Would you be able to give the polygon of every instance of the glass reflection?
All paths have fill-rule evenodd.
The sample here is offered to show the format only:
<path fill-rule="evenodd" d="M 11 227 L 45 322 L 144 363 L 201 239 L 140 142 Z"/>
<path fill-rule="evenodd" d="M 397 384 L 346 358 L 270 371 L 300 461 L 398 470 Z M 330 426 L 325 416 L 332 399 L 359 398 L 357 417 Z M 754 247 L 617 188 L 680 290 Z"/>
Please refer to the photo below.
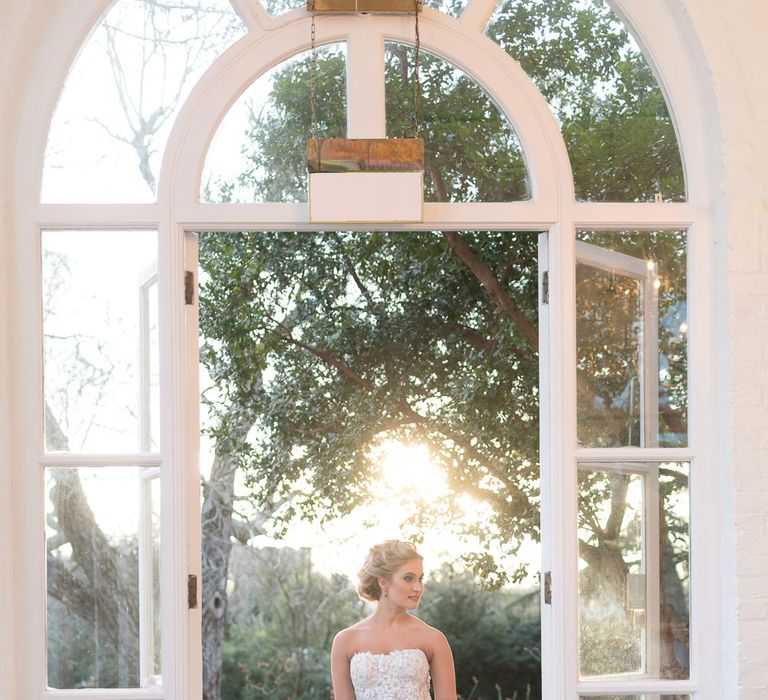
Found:
<path fill-rule="evenodd" d="M 644 464 L 579 465 L 579 625 L 580 673 L 583 678 L 613 676 L 670 679 L 688 678 L 689 669 L 689 532 L 688 465 L 677 463 L 650 463 Z"/>
<path fill-rule="evenodd" d="M 45 417 L 45 447 L 48 452 L 127 452 L 157 450 L 159 401 L 158 389 L 157 238 L 155 231 L 45 231 L 42 240 Z"/>
<path fill-rule="evenodd" d="M 94 468 L 59 468 L 46 470 L 47 618 L 48 686 L 59 689 L 152 687 L 160 685 L 159 602 L 159 477 L 155 469 L 98 467 Z"/>
<path fill-rule="evenodd" d="M 687 352 L 686 237 L 684 231 L 632 231 L 610 232 L 580 231 L 578 235 L 576 277 L 578 380 L 578 436 L 580 445 L 588 447 L 653 446 L 683 446 L 687 444 Z"/>

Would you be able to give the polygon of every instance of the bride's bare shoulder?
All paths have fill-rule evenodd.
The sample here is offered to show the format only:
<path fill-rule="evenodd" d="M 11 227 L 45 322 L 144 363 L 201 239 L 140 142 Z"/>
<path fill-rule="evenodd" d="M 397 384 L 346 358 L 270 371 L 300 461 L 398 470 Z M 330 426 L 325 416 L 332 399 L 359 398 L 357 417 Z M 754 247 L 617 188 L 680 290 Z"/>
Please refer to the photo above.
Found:
<path fill-rule="evenodd" d="M 446 638 L 444 634 L 438 629 L 429 625 L 418 618 L 412 618 L 418 622 L 419 633 L 429 644 L 431 646 L 442 644 Z"/>
<path fill-rule="evenodd" d="M 370 628 L 370 618 L 367 617 L 341 630 L 336 634 L 335 639 L 341 642 L 348 642 L 352 640 L 360 633 Z"/>

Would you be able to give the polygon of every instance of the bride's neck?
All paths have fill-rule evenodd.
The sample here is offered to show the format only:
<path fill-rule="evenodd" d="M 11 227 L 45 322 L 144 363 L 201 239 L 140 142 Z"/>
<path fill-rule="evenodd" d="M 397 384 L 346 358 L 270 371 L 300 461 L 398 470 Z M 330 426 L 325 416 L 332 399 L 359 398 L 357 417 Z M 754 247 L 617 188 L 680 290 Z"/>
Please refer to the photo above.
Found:
<path fill-rule="evenodd" d="M 405 608 L 386 601 L 379 601 L 377 607 L 372 616 L 373 620 L 384 626 L 394 626 L 409 619 L 409 614 Z"/>

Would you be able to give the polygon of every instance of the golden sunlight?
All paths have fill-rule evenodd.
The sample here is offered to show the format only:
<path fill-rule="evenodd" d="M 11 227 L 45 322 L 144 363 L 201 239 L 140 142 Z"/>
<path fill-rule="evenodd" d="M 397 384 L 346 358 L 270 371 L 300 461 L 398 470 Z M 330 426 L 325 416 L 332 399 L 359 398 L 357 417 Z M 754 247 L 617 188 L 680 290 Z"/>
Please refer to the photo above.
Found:
<path fill-rule="evenodd" d="M 384 440 L 372 450 L 372 458 L 380 464 L 379 484 L 387 491 L 394 494 L 405 493 L 414 498 L 432 498 L 443 495 L 448 491 L 444 471 L 432 461 L 430 451 L 426 445 L 415 443 L 405 443 L 393 440 Z"/>

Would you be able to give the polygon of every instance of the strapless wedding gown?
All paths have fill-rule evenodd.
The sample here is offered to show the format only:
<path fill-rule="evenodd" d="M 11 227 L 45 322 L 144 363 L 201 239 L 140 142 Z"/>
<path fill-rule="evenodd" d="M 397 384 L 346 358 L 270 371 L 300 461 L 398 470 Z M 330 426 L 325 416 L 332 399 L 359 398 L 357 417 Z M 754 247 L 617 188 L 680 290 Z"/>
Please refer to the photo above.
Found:
<path fill-rule="evenodd" d="M 353 655 L 350 661 L 350 674 L 355 693 L 356 700 L 430 700 L 430 671 L 428 659 L 422 650 L 414 648 L 398 650 L 384 654 L 376 654 L 369 652 L 360 652 Z"/>

